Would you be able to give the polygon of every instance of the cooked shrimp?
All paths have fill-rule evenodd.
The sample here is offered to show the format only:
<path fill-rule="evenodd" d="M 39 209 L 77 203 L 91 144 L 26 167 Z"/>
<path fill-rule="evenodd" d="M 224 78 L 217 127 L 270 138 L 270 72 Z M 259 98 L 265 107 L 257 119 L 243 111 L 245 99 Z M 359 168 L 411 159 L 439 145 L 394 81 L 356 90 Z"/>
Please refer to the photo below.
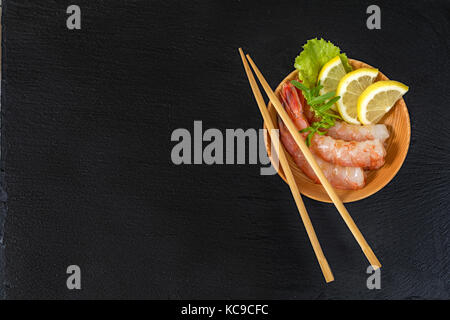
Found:
<path fill-rule="evenodd" d="M 389 133 L 387 128 L 384 124 L 368 125 L 356 125 L 347 123 L 343 121 L 336 121 L 334 126 L 328 129 L 327 135 L 332 137 L 335 139 L 340 139 L 346 141 L 358 141 L 373 140 L 377 139 L 383 142 L 389 138 Z M 316 117 L 310 106 L 306 102 L 300 89 L 296 88 L 296 92 L 299 97 L 303 112 L 305 116 L 309 123 L 315 122 L 320 120 L 320 118 Z"/>
<path fill-rule="evenodd" d="M 302 103 L 303 99 L 301 100 L 297 91 L 293 85 L 289 83 L 283 83 L 281 90 L 281 98 L 284 106 L 289 116 L 294 122 L 297 128 L 302 128 L 298 130 L 300 130 L 309 126 L 308 120 L 306 118 L 304 114 L 303 104 Z"/>
<path fill-rule="evenodd" d="M 361 167 L 367 169 L 377 169 L 384 165 L 385 159 L 386 151 L 382 143 L 378 140 L 354 141 L 337 140 L 329 136 L 315 134 L 311 142 L 311 149 L 315 151 L 315 153 L 327 161 L 339 165 L 349 167 Z"/>
<path fill-rule="evenodd" d="M 325 161 L 318 156 L 314 155 L 317 162 L 323 171 L 325 176 L 334 187 L 342 189 L 359 189 L 364 187 L 365 183 L 365 174 L 361 167 L 345 167 L 329 163 Z M 288 83 L 282 86 L 281 96 L 283 104 L 292 120 L 293 119 L 297 129 L 301 130 L 309 126 L 309 124 L 303 113 L 303 106 L 300 101 L 299 96 L 293 86 Z M 320 183 L 312 168 L 307 161 L 296 143 L 282 121 L 279 118 L 279 124 L 281 140 L 288 153 L 292 156 L 298 167 L 315 183 Z"/>
<path fill-rule="evenodd" d="M 311 149 L 318 155 L 327 161 L 337 165 L 349 167 L 361 167 L 367 169 L 376 169 L 384 165 L 384 158 L 386 154 L 385 148 L 379 140 L 357 141 L 352 141 L 348 142 L 341 140 L 336 140 L 332 137 L 315 134 L 312 140 Z M 289 83 L 282 84 L 281 97 L 286 110 L 298 129 L 301 130 L 309 126 L 309 123 L 304 114 L 303 106 L 300 101 L 298 92 L 294 86 Z"/>
<path fill-rule="evenodd" d="M 341 121 L 336 121 L 335 126 L 331 127 L 328 131 L 327 135 L 335 139 L 339 139 L 347 141 L 358 141 L 373 140 L 377 139 L 383 143 L 389 137 L 389 133 L 387 128 L 384 124 L 368 125 L 359 125 L 349 124 L 345 122 Z"/>
<path fill-rule="evenodd" d="M 335 187 L 341 189 L 347 189 L 354 190 L 363 188 L 365 184 L 365 172 L 359 167 L 345 167 L 329 163 L 330 162 L 325 161 L 318 156 L 314 155 L 315 159 L 329 182 Z M 315 183 L 320 183 L 312 168 L 307 161 L 293 138 L 283 122 L 279 119 L 280 136 L 282 143 L 297 165 L 305 174 L 309 178 Z"/>

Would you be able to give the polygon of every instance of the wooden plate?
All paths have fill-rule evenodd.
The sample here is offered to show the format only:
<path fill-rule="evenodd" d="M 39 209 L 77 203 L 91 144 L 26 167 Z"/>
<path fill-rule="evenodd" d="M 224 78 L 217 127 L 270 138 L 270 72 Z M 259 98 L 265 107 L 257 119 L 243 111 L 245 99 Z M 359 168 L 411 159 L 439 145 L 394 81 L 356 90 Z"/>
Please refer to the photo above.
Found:
<path fill-rule="evenodd" d="M 386 149 L 387 153 L 385 166 L 377 170 L 369 171 L 367 176 L 365 188 L 358 190 L 347 190 L 335 189 L 343 202 L 352 202 L 366 198 L 374 194 L 388 184 L 394 177 L 401 167 L 406 157 L 409 148 L 411 131 L 409 114 L 404 100 L 400 99 L 392 109 L 383 117 L 379 123 L 384 123 L 389 130 L 390 136 L 386 143 Z M 331 203 L 331 201 L 322 185 L 313 183 L 297 166 L 289 154 L 287 154 L 288 160 L 297 183 L 302 194 L 308 197 L 319 201 Z M 282 83 L 297 79 L 297 69 L 288 75 L 280 84 L 275 92 L 278 96 Z M 278 128 L 277 114 L 275 109 L 269 101 L 268 109 L 276 128 Z M 354 70 L 365 67 L 372 67 L 360 61 L 349 59 L 349 61 Z M 269 157 L 273 163 L 270 145 L 270 137 L 265 133 L 265 144 Z M 380 72 L 376 80 L 389 80 L 385 75 Z M 278 173 L 285 182 L 287 180 L 280 166 Z"/>

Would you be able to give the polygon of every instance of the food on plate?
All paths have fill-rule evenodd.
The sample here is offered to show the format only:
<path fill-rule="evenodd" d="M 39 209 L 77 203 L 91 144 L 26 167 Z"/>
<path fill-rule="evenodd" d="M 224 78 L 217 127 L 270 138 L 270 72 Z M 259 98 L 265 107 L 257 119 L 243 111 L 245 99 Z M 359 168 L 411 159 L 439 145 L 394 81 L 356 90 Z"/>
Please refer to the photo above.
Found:
<path fill-rule="evenodd" d="M 298 93 L 297 90 L 292 90 L 293 86 L 288 83 L 282 84 L 281 93 L 281 99 L 286 110 L 289 116 L 294 122 L 296 126 L 300 130 L 307 128 L 309 124 L 304 113 L 304 109 L 303 108 L 305 104 L 300 100 L 299 96 L 302 96 L 302 92 Z"/>
<path fill-rule="evenodd" d="M 341 52 L 339 48 L 330 42 L 323 39 L 310 39 L 303 47 L 303 49 L 299 56 L 296 57 L 294 66 L 299 72 L 299 79 L 306 87 L 310 88 L 316 85 L 319 73 L 324 65 L 329 61 L 337 56 L 339 56 L 346 72 L 350 72 L 352 69 L 345 54 Z"/>
<path fill-rule="evenodd" d="M 378 74 L 378 70 L 367 68 L 360 68 L 345 75 L 340 81 L 336 90 L 336 94 L 342 98 L 337 101 L 337 107 L 340 115 L 347 123 L 360 124 L 357 115 L 357 105 L 358 99 L 363 91 L 370 85 L 373 83 Z"/>
<path fill-rule="evenodd" d="M 323 86 L 319 93 L 322 95 L 331 92 L 335 92 L 340 81 L 346 74 L 346 71 L 339 56 L 332 59 L 323 66 L 318 76 L 318 80 Z M 337 110 L 336 104 L 330 108 L 335 111 Z"/>
<path fill-rule="evenodd" d="M 386 152 L 382 143 L 378 140 L 356 141 L 351 141 L 337 140 L 329 136 L 323 135 L 321 131 L 311 132 L 310 145 L 312 150 L 324 160 L 337 165 L 349 167 L 360 167 L 368 169 L 377 169 L 383 165 Z M 298 95 L 301 95 L 291 83 L 282 84 L 281 93 L 281 100 L 288 114 L 300 131 L 308 127 L 309 123 L 303 111 L 303 106 Z"/>
<path fill-rule="evenodd" d="M 357 108 L 358 117 L 361 123 L 368 125 L 371 124 L 376 123 L 393 107 L 397 100 L 403 96 L 409 89 L 406 85 L 396 81 L 389 80 L 387 81 L 379 81 L 367 87 L 358 99 Z"/>
<path fill-rule="evenodd" d="M 378 140 L 354 141 L 337 140 L 329 136 L 316 134 L 312 140 L 311 148 L 326 161 L 343 166 L 358 167 L 371 170 L 379 168 L 384 165 L 386 153 L 383 143 Z"/>
<path fill-rule="evenodd" d="M 368 170 L 377 170 L 385 164 L 386 153 L 385 144 L 390 135 L 387 125 L 377 123 L 395 104 L 398 99 L 408 91 L 408 87 L 396 81 L 376 81 L 379 70 L 371 68 L 361 68 L 353 71 L 345 54 L 337 47 L 328 41 L 312 39 L 303 46 L 303 50 L 295 60 L 295 67 L 298 71 L 298 80 L 282 83 L 279 93 L 280 99 L 285 109 L 304 139 L 329 182 L 336 188 L 354 190 L 364 188 Z M 320 182 L 282 120 L 278 118 L 281 140 L 284 146 L 302 172 L 315 183 Z"/>
<path fill-rule="evenodd" d="M 361 141 L 378 139 L 379 141 L 384 142 L 389 138 L 389 133 L 387 128 L 385 124 L 365 125 L 363 126 L 359 125 L 349 124 L 343 121 L 336 121 L 334 126 L 328 129 L 327 135 L 335 139 L 339 139 L 347 141 Z"/>
<path fill-rule="evenodd" d="M 365 184 L 365 171 L 360 167 L 345 167 L 332 164 L 322 159 L 313 153 L 317 164 L 319 165 L 328 181 L 336 188 L 354 190 L 363 188 Z M 303 172 L 303 173 L 315 183 L 321 183 L 311 167 L 283 122 L 279 119 L 280 138 L 286 150 L 291 156 L 297 165 Z"/>
<path fill-rule="evenodd" d="M 291 81 L 291 85 L 285 85 L 282 91 L 282 96 L 286 91 L 286 89 L 292 91 L 299 91 L 298 95 L 300 98 L 300 104 L 302 100 L 305 107 L 302 106 L 302 109 L 304 117 L 311 119 L 311 125 L 304 128 L 301 132 L 305 133 L 309 132 L 306 136 L 306 142 L 309 147 L 311 140 L 315 134 L 325 134 L 327 129 L 334 126 L 336 120 L 339 116 L 329 110 L 332 106 L 340 97 L 333 97 L 335 92 L 330 92 L 323 95 L 318 95 L 323 85 L 319 85 L 310 89 L 305 86 L 301 83 L 297 81 Z M 302 91 L 295 90 L 294 86 Z M 307 113 L 304 112 L 308 109 Z"/>

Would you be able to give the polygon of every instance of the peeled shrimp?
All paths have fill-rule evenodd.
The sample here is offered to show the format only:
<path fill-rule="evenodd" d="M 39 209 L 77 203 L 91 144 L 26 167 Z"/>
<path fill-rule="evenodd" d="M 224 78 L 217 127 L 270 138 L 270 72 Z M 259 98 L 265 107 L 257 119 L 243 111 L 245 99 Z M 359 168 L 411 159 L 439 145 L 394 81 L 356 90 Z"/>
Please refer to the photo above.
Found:
<path fill-rule="evenodd" d="M 336 121 L 334 126 L 329 129 L 327 135 L 335 139 L 339 139 L 347 141 L 358 141 L 373 140 L 377 139 L 381 142 L 384 142 L 389 137 L 389 133 L 387 128 L 384 124 L 368 125 L 359 125 L 349 124 L 345 122 L 341 121 Z"/>
<path fill-rule="evenodd" d="M 354 141 L 349 141 L 337 140 L 329 136 L 315 134 L 311 143 L 311 149 L 315 151 L 320 157 L 329 162 L 339 165 L 349 167 L 361 167 L 367 169 L 377 169 L 384 165 L 386 152 L 382 143 L 378 140 Z"/>
<path fill-rule="evenodd" d="M 377 169 L 384 164 L 386 152 L 384 146 L 379 140 L 357 141 L 352 141 L 348 142 L 341 140 L 337 140 L 329 136 L 315 134 L 312 140 L 311 149 L 323 159 L 337 165 L 349 167 L 361 167 L 367 169 Z M 291 83 L 284 83 L 281 89 L 281 97 L 286 110 L 298 129 L 301 130 L 309 126 L 309 122 L 305 115 L 303 106 L 298 96 L 301 95 Z"/>
<path fill-rule="evenodd" d="M 359 167 L 346 167 L 333 164 L 323 160 L 322 158 L 314 154 L 314 151 L 312 150 L 316 161 L 327 179 L 334 187 L 341 189 L 352 189 L 354 190 L 363 188 L 365 184 L 365 173 L 363 169 Z M 309 178 L 315 183 L 321 183 L 311 167 L 283 122 L 279 119 L 280 136 L 283 144 L 288 153 L 290 154 L 297 165 L 305 174 Z"/>
<path fill-rule="evenodd" d="M 331 138 L 347 141 L 358 141 L 375 140 L 377 139 L 383 142 L 389 138 L 389 133 L 387 128 L 384 124 L 368 125 L 359 125 L 349 124 L 343 121 L 336 121 L 334 126 L 328 129 L 327 135 L 333 137 Z M 316 117 L 314 113 L 311 109 L 302 98 L 302 94 L 300 90 L 296 88 L 296 93 L 300 98 L 300 102 L 304 101 L 303 102 L 303 107 L 302 109 L 305 116 L 309 123 L 318 121 L 321 119 Z"/>
<path fill-rule="evenodd" d="M 345 167 L 329 163 L 316 155 L 314 149 L 312 151 L 318 164 L 321 168 L 326 178 L 334 187 L 342 189 L 359 189 L 365 186 L 365 174 L 361 167 Z M 309 123 L 304 114 L 303 109 L 303 105 L 295 88 L 290 84 L 283 84 L 281 92 L 282 102 L 290 117 L 294 122 L 299 131 L 309 126 Z M 282 121 L 279 118 L 279 124 L 281 140 L 288 153 L 292 156 L 298 167 L 315 183 L 320 183 L 312 168 L 307 161 L 296 143 Z M 307 135 L 306 132 L 303 136 Z"/>

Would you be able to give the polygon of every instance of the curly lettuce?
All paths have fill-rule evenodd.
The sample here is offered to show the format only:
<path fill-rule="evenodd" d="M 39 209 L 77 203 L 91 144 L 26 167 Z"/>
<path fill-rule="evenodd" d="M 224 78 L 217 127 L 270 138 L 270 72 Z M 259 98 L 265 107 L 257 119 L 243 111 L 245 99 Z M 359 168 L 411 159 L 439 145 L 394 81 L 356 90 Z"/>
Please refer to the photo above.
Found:
<path fill-rule="evenodd" d="M 350 72 L 352 69 L 348 61 L 346 54 L 341 52 L 340 48 L 334 45 L 330 42 L 323 39 L 314 38 L 308 41 L 303 47 L 303 51 L 296 57 L 294 66 L 299 72 L 299 80 L 301 80 L 303 84 L 310 88 L 314 87 L 317 82 L 318 75 L 322 67 L 330 60 L 339 55 L 346 71 L 346 72 Z"/>

